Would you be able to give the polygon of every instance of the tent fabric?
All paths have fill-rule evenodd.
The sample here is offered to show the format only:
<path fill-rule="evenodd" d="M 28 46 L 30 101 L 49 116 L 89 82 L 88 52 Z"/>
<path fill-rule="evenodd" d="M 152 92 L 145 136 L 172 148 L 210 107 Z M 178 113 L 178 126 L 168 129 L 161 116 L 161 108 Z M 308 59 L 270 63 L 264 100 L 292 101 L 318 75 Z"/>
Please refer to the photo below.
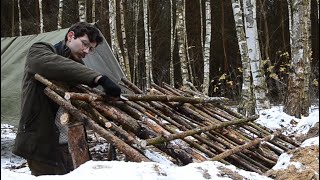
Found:
<path fill-rule="evenodd" d="M 20 103 L 21 87 L 26 56 L 31 45 L 36 42 L 42 41 L 54 44 L 64 39 L 65 35 L 69 28 L 68 28 L 40 34 L 15 37 L 9 37 L 1 38 L 1 123 L 8 123 L 17 127 L 20 115 Z M 84 63 L 90 68 L 95 70 L 107 76 L 115 82 L 121 85 L 121 78 L 126 78 L 118 62 L 104 37 L 103 36 L 103 42 L 96 49 L 95 54 L 90 54 L 84 59 Z M 133 92 L 123 86 L 120 86 L 123 93 L 131 93 Z"/>

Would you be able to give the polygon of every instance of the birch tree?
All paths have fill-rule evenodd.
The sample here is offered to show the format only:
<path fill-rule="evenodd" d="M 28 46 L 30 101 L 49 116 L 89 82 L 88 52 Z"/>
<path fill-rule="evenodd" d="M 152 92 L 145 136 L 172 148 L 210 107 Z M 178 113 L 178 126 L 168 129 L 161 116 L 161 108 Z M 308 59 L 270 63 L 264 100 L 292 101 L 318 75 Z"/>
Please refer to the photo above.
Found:
<path fill-rule="evenodd" d="M 232 7 L 235 23 L 238 42 L 241 57 L 242 67 L 242 75 L 243 79 L 241 95 L 241 101 L 238 110 L 240 113 L 247 116 L 255 114 L 255 103 L 253 99 L 252 85 L 251 76 L 251 69 L 248 54 L 248 47 L 244 30 L 243 20 L 242 16 L 243 14 L 241 6 L 239 0 L 232 0 Z"/>
<path fill-rule="evenodd" d="M 95 16 L 96 10 L 95 12 L 96 5 L 96 1 L 94 0 L 92 0 L 92 22 L 95 22 Z"/>
<path fill-rule="evenodd" d="M 125 26 L 124 9 L 124 5 L 123 7 L 124 0 L 121 0 L 120 3 L 120 10 L 121 26 L 122 38 L 123 48 L 123 52 L 125 68 L 124 70 L 127 76 L 127 79 L 131 81 L 131 77 L 129 61 L 128 49 L 126 39 L 126 30 Z"/>
<path fill-rule="evenodd" d="M 15 36 L 15 30 L 14 26 L 15 22 L 14 17 L 15 13 L 14 8 L 14 1 L 16 0 L 12 0 L 12 11 L 11 26 L 12 29 L 11 30 L 11 35 L 12 37 Z"/>
<path fill-rule="evenodd" d="M 256 14 L 256 1 L 254 0 L 244 0 L 243 2 L 244 10 L 245 26 L 246 36 L 248 48 L 248 52 L 251 69 L 253 82 L 253 90 L 255 97 L 256 106 L 257 110 L 264 108 L 270 108 L 270 103 L 266 95 L 267 90 L 265 76 L 262 67 L 261 59 L 261 55 L 259 45 L 257 29 Z"/>
<path fill-rule="evenodd" d="M 153 82 L 152 71 L 152 58 L 151 38 L 150 25 L 148 19 L 148 0 L 143 0 L 143 13 L 144 23 L 145 41 L 145 50 L 146 68 L 146 87 L 149 88 L 150 88 L 151 82 Z"/>
<path fill-rule="evenodd" d="M 173 57 L 175 42 L 175 35 L 176 29 L 174 23 L 174 13 L 173 6 L 174 8 L 173 0 L 170 0 L 170 8 L 171 6 L 170 13 L 170 25 L 171 29 L 170 34 L 170 71 L 169 69 L 170 75 L 170 85 L 173 86 L 174 86 L 174 70 Z"/>
<path fill-rule="evenodd" d="M 206 0 L 205 3 L 205 23 L 206 33 L 205 38 L 203 51 L 204 63 L 204 67 L 203 72 L 204 70 L 203 84 L 203 88 L 202 92 L 207 95 L 208 95 L 208 92 L 210 84 L 210 76 L 209 78 L 210 71 L 209 73 L 210 65 L 210 53 L 211 45 L 210 47 L 211 41 L 211 9 L 210 0 Z M 201 5 L 201 2 L 200 3 Z M 202 10 L 201 11 L 202 13 Z"/>
<path fill-rule="evenodd" d="M 139 55 L 138 46 L 138 28 L 139 16 L 140 6 L 139 4 L 140 0 L 136 0 L 134 4 L 134 11 L 135 21 L 134 26 L 135 30 L 134 35 L 135 33 L 134 40 L 134 59 L 133 74 L 134 74 L 132 78 L 132 82 L 136 82 L 138 85 L 139 83 L 138 73 L 136 69 L 137 69 L 138 65 L 138 53 Z"/>
<path fill-rule="evenodd" d="M 63 0 L 59 0 L 59 6 L 58 15 L 57 28 L 58 30 L 62 28 L 62 20 L 63 6 Z"/>
<path fill-rule="evenodd" d="M 182 80 L 183 85 L 185 85 L 189 84 L 188 70 L 188 66 L 186 57 L 186 53 L 185 42 L 186 42 L 185 37 L 186 32 L 184 31 L 186 30 L 184 20 L 185 22 L 185 5 L 184 0 L 176 0 L 176 15 L 177 21 L 176 19 L 177 25 L 177 29 L 176 27 L 177 32 L 178 44 L 179 53 L 181 70 Z"/>
<path fill-rule="evenodd" d="M 17 4 L 18 2 L 18 8 L 19 22 L 19 36 L 22 36 L 22 26 L 21 13 L 20 0 L 18 0 Z"/>
<path fill-rule="evenodd" d="M 43 33 L 44 32 L 43 28 L 44 29 L 43 19 L 42 6 L 42 0 L 37 1 L 39 2 L 39 6 L 40 20 L 40 33 Z"/>
<path fill-rule="evenodd" d="M 79 12 L 78 10 L 79 14 L 79 21 L 82 22 L 86 22 L 86 18 L 85 7 L 85 0 L 78 0 L 78 4 Z"/>
<path fill-rule="evenodd" d="M 120 47 L 118 34 L 117 31 L 116 11 L 116 1 L 114 0 L 109 0 L 109 17 L 110 29 L 111 39 L 112 49 L 114 53 L 117 57 L 119 61 L 119 63 L 121 67 L 125 72 L 126 73 L 125 69 L 126 69 L 124 60 L 122 51 Z M 127 74 L 126 75 L 127 77 Z"/>
<path fill-rule="evenodd" d="M 310 1 L 306 0 L 288 0 L 288 5 L 290 17 L 289 25 L 290 29 L 291 60 L 290 67 L 292 71 L 289 75 L 288 80 L 288 90 L 284 105 L 284 110 L 287 114 L 292 115 L 300 119 L 302 115 L 307 116 L 310 105 L 309 85 L 311 69 L 310 65 L 311 51 L 311 38 L 310 40 L 311 28 L 310 18 L 311 6 Z"/>

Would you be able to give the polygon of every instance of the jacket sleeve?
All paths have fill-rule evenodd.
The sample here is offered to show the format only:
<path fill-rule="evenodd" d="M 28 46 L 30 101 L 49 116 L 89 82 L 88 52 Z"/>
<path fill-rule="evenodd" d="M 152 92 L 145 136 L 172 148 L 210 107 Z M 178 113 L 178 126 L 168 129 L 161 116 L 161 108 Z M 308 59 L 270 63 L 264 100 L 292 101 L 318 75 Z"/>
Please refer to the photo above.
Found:
<path fill-rule="evenodd" d="M 36 43 L 32 45 L 27 56 L 26 69 L 29 73 L 35 74 L 37 73 L 51 80 L 63 81 L 69 83 L 81 84 L 85 84 L 91 86 L 95 86 L 94 82 L 94 78 L 101 74 L 89 68 L 82 64 L 65 57 L 59 55 L 55 53 L 55 50 L 53 46 L 49 44 L 39 42 L 41 43 Z"/>

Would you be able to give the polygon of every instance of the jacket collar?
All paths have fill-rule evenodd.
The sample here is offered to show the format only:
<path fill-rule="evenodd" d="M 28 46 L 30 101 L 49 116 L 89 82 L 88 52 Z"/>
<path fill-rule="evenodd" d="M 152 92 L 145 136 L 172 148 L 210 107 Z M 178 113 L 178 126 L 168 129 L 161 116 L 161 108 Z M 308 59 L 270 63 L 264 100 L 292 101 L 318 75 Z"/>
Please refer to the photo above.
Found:
<path fill-rule="evenodd" d="M 61 41 L 58 43 L 54 45 L 54 47 L 56 50 L 56 52 L 57 54 L 67 58 L 70 58 L 71 51 L 69 47 L 66 44 L 64 40 L 62 41 Z M 80 61 L 82 62 L 76 61 L 77 62 L 83 64 L 84 64 L 83 60 Z"/>

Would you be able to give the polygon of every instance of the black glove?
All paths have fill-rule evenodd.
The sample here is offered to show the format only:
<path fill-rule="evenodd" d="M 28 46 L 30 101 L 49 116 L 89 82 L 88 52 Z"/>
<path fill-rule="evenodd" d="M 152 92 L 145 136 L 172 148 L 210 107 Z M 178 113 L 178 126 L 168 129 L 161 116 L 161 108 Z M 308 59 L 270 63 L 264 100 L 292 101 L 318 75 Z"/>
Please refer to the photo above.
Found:
<path fill-rule="evenodd" d="M 106 94 L 111 96 L 114 97 L 119 97 L 121 93 L 121 91 L 120 87 L 108 78 L 108 77 L 104 75 L 98 80 L 98 84 L 102 86 Z"/>

